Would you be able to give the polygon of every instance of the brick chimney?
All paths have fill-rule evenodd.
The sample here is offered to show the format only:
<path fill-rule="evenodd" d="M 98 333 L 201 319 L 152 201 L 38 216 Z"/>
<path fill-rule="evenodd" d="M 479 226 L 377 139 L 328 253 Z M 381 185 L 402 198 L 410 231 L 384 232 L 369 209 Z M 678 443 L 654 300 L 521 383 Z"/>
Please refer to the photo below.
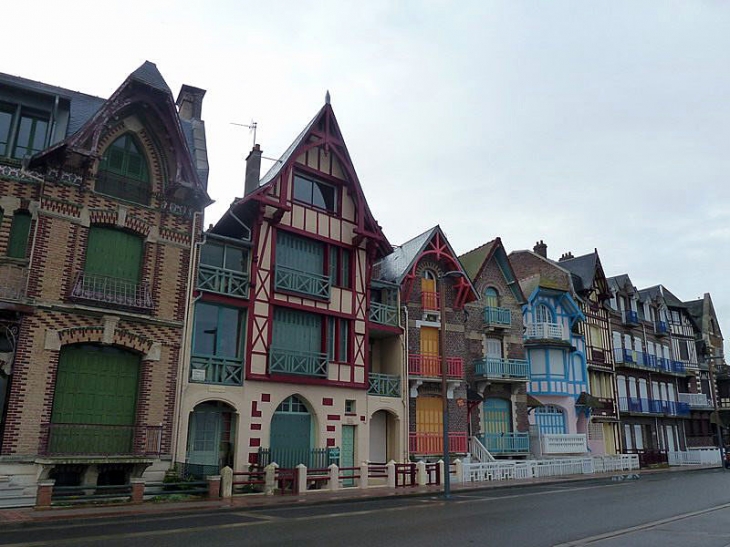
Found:
<path fill-rule="evenodd" d="M 202 120 L 202 103 L 206 90 L 184 84 L 181 88 L 176 103 L 178 107 L 180 118 L 187 120 Z"/>
<path fill-rule="evenodd" d="M 253 148 L 246 159 L 245 186 L 244 191 L 244 195 L 247 195 L 256 190 L 259 186 L 262 151 L 259 144 L 255 144 Z"/>
<path fill-rule="evenodd" d="M 573 253 L 569 251 L 564 253 L 563 253 L 559 260 L 560 261 L 562 261 L 572 259 L 574 258 Z"/>
<path fill-rule="evenodd" d="M 547 246 L 543 241 L 543 240 L 538 241 L 533 248 L 533 251 L 544 258 L 547 258 Z"/>

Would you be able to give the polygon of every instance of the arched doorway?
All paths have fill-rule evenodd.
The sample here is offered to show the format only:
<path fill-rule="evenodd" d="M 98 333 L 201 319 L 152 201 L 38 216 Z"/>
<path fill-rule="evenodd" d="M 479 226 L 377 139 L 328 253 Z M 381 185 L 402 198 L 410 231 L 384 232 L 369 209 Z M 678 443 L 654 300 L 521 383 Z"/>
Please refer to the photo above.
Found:
<path fill-rule="evenodd" d="M 187 455 L 186 460 L 188 474 L 203 476 L 217 474 L 223 466 L 233 466 L 233 450 L 235 433 L 234 420 L 234 409 L 224 402 L 218 401 L 210 401 L 197 405 L 191 414 L 188 429 Z"/>
<path fill-rule="evenodd" d="M 397 421 L 395 416 L 391 413 L 385 410 L 378 410 L 371 416 L 369 427 L 369 460 L 376 463 L 386 463 L 391 460 L 398 461 L 398 444 Z"/>
<path fill-rule="evenodd" d="M 307 406 L 302 399 L 295 395 L 292 395 L 282 401 L 277 408 L 272 418 L 270 434 L 270 447 L 271 457 L 270 461 L 275 462 L 282 468 L 293 468 L 300 463 L 312 468 L 311 453 L 313 430 L 313 422 L 311 414 Z"/>

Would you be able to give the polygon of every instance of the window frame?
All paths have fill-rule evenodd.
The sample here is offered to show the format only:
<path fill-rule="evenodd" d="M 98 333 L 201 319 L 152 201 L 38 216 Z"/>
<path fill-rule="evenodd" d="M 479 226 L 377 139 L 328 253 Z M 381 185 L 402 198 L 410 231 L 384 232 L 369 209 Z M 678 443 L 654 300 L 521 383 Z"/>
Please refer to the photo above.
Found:
<path fill-rule="evenodd" d="M 243 343 L 245 328 L 245 310 L 232 306 L 227 306 L 212 302 L 200 301 L 195 303 L 195 308 L 193 316 L 193 334 L 191 342 L 191 355 L 195 357 L 211 357 L 238 361 L 242 359 L 243 353 Z M 199 351 L 198 345 L 199 341 L 198 335 L 199 311 L 204 306 L 217 309 L 216 318 L 216 330 L 219 330 L 221 325 L 226 325 L 225 318 L 221 318 L 223 310 L 232 310 L 237 313 L 237 325 L 234 330 L 236 338 L 236 354 L 233 356 L 229 356 L 222 351 L 222 343 L 216 334 L 213 340 L 213 353 Z"/>
<path fill-rule="evenodd" d="M 315 176 L 299 171 L 295 171 L 292 176 L 291 198 L 292 202 L 311 207 L 318 210 L 334 215 L 339 215 L 340 211 L 339 188 L 337 185 L 324 181 Z M 322 188 L 332 191 L 331 199 L 332 203 L 331 208 L 327 205 Z M 319 188 L 324 206 L 318 205 L 315 201 L 315 187 Z M 303 187 L 304 182 L 308 184 L 308 189 Z M 303 196 L 308 193 L 310 197 Z"/>
<path fill-rule="evenodd" d="M 130 131 L 126 131 L 115 139 L 105 148 L 98 166 L 94 191 L 112 198 L 144 206 L 150 206 L 153 188 L 150 161 L 144 147 L 134 133 Z M 118 148 L 123 148 L 121 161 L 123 167 L 117 168 L 110 165 L 110 154 Z M 143 174 L 137 175 L 129 171 L 129 162 L 132 157 L 139 157 Z M 114 145 L 124 138 L 124 147 L 118 147 Z M 132 186 L 133 192 L 129 192 L 128 186 Z"/>
<path fill-rule="evenodd" d="M 6 256 L 10 258 L 15 258 L 21 260 L 25 260 L 27 256 L 33 218 L 30 212 L 26 210 L 20 209 L 14 212 L 12 217 L 6 252 Z M 28 224 L 22 225 L 20 219 L 24 219 L 22 222 Z M 1 221 L 3 216 L 0 216 Z M 19 230 L 23 230 L 21 233 Z"/>
<path fill-rule="evenodd" d="M 329 274 L 331 285 L 346 289 L 352 289 L 353 283 L 353 277 L 352 258 L 353 254 L 351 250 L 337 245 L 328 245 L 327 259 L 328 263 L 327 267 Z"/>

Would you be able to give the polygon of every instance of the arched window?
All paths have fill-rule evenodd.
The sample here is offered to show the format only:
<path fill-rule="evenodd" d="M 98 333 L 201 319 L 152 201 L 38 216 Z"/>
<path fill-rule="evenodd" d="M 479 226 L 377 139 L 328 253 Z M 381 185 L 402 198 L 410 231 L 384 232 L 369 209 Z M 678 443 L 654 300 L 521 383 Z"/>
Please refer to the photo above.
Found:
<path fill-rule="evenodd" d="M 550 323 L 554 322 L 554 318 L 552 310 L 548 306 L 544 304 L 538 304 L 535 308 L 535 323 Z"/>
<path fill-rule="evenodd" d="M 132 134 L 126 133 L 114 141 L 106 150 L 101 160 L 95 189 L 99 192 L 122 199 L 145 205 L 149 204 L 151 190 L 147 160 L 141 148 Z"/>
<path fill-rule="evenodd" d="M 492 287 L 489 287 L 484 290 L 485 305 L 491 307 L 499 307 L 499 296 L 497 290 Z"/>

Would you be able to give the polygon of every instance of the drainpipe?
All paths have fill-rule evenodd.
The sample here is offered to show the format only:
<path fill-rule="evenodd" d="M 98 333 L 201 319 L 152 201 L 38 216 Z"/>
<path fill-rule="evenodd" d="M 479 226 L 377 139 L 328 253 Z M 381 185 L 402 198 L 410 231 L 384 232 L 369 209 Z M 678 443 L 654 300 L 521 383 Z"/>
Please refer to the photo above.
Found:
<path fill-rule="evenodd" d="M 402 461 L 407 463 L 409 455 L 409 396 L 408 359 L 408 350 L 409 344 L 408 331 L 409 315 L 407 306 L 403 304 L 402 309 L 405 315 L 404 338 L 402 373 L 403 382 L 402 383 L 402 403 L 404 410 L 404 433 L 403 438 L 404 442 L 402 451 L 403 457 Z M 400 290 L 399 292 L 399 300 L 400 298 Z"/>

